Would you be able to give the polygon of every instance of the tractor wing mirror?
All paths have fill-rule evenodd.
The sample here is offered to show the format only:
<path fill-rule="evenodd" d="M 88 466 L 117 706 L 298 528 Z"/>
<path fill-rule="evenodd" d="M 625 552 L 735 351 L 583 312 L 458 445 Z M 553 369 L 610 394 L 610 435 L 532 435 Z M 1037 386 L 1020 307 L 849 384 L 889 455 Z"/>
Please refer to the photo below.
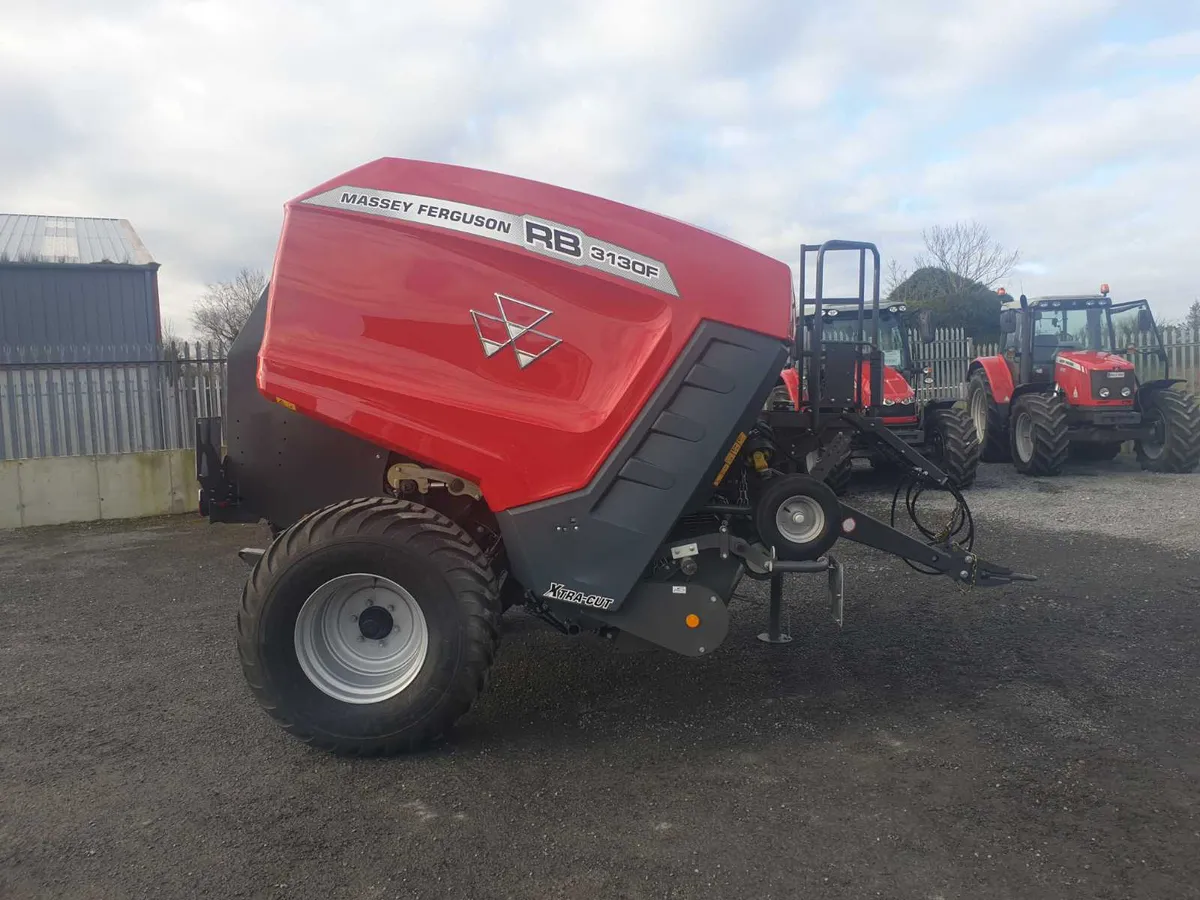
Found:
<path fill-rule="evenodd" d="M 1139 332 L 1148 333 L 1154 331 L 1154 319 L 1149 309 L 1141 308 L 1138 312 L 1137 325 Z"/>
<path fill-rule="evenodd" d="M 1002 310 L 1000 314 L 1000 331 L 1004 334 L 1010 334 L 1015 333 L 1017 324 L 1016 315 L 1016 310 Z"/>
<path fill-rule="evenodd" d="M 925 343 L 932 343 L 935 339 L 935 333 L 931 309 L 920 309 L 917 316 L 918 329 L 921 340 Z"/>

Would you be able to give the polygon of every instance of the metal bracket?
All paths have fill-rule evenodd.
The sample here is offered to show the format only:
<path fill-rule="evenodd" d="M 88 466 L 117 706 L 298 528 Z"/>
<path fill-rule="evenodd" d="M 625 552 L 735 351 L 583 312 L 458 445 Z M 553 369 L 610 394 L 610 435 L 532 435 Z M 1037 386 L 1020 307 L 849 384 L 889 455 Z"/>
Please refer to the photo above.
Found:
<path fill-rule="evenodd" d="M 772 644 L 782 644 L 789 643 L 793 640 L 790 635 L 782 631 L 781 626 L 783 575 L 775 572 L 770 579 L 770 593 L 768 631 L 758 634 L 758 640 Z"/>
<path fill-rule="evenodd" d="M 821 453 L 817 463 L 809 473 L 813 477 L 823 482 L 836 465 L 840 463 L 851 450 L 851 437 L 848 431 L 839 431 Z"/>
<path fill-rule="evenodd" d="M 841 629 L 843 622 L 844 576 L 844 568 L 832 554 L 827 554 L 829 566 L 828 571 L 828 582 L 830 598 L 830 612 L 833 620 Z"/>
<path fill-rule="evenodd" d="M 246 547 L 238 551 L 237 554 L 244 563 L 251 567 L 255 566 L 265 553 L 265 550 L 260 548 L 250 548 Z"/>
<path fill-rule="evenodd" d="M 398 489 L 403 481 L 413 481 L 421 494 L 427 494 L 432 484 L 444 485 L 449 493 L 456 496 L 467 494 L 477 501 L 482 499 L 482 494 L 478 486 L 467 480 L 446 472 L 409 463 L 397 463 L 390 467 L 387 474 L 387 481 L 393 489 Z"/>
<path fill-rule="evenodd" d="M 890 449 L 922 475 L 930 478 L 941 487 L 945 487 L 950 481 L 948 474 L 906 442 L 900 439 L 880 418 L 864 416 L 856 413 L 845 413 L 842 418 L 865 435 L 869 435 Z"/>

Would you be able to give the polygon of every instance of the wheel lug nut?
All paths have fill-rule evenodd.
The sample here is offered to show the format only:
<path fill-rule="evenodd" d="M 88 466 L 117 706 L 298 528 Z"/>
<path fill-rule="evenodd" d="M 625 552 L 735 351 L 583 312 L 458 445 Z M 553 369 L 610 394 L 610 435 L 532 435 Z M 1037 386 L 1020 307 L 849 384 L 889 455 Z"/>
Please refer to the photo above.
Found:
<path fill-rule="evenodd" d="M 353 621 L 357 621 L 359 619 L 358 618 L 357 614 L 351 614 L 351 616 L 350 616 Z"/>

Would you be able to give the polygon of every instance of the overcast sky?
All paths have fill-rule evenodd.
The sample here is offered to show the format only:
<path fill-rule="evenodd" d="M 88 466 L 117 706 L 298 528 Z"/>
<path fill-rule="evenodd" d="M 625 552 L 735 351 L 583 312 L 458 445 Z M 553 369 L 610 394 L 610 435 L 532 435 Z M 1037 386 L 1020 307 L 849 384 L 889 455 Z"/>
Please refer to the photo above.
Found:
<path fill-rule="evenodd" d="M 1091 291 L 1107 280 L 1118 298 L 1150 297 L 1161 314 L 1181 315 L 1200 294 L 1200 4 L 1193 0 L 628 0 L 540 3 L 523 0 L 321 0 L 145 0 L 0 0 L 0 212 L 128 217 L 159 262 L 164 314 L 182 325 L 206 282 L 231 277 L 242 264 L 269 268 L 285 200 L 349 168 L 379 156 L 407 156 L 485 167 L 599 194 L 704 225 L 794 264 L 800 244 L 835 237 L 874 240 L 886 258 L 912 259 L 923 227 L 973 217 L 1024 258 L 1009 292 Z"/>

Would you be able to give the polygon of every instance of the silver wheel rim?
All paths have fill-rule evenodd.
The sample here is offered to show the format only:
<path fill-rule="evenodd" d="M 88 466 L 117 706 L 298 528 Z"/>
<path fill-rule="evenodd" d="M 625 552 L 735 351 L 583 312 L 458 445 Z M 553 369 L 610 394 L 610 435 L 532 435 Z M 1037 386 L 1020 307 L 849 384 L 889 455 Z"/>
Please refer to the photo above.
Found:
<path fill-rule="evenodd" d="M 1033 457 L 1033 422 L 1030 413 L 1022 412 L 1017 417 L 1015 424 L 1016 450 L 1018 455 L 1022 462 L 1027 462 Z"/>
<path fill-rule="evenodd" d="M 1144 456 L 1149 459 L 1158 459 L 1163 453 L 1165 441 L 1158 441 L 1153 436 L 1141 442 L 1141 448 Z M 1166 423 L 1161 414 L 1156 408 L 1146 411 L 1145 420 L 1154 427 L 1153 434 L 1157 434 L 1161 430 L 1165 438 Z"/>
<path fill-rule="evenodd" d="M 360 573 L 338 576 L 317 588 L 306 600 L 295 622 L 294 641 L 298 662 L 313 685 L 327 695 L 343 702 L 357 704 L 377 703 L 390 698 L 405 690 L 419 674 L 428 655 L 429 635 L 424 613 L 411 594 L 393 581 L 378 576 Z"/>
<path fill-rule="evenodd" d="M 972 395 L 970 403 L 970 414 L 976 433 L 977 439 L 981 444 L 985 439 L 987 419 L 987 411 L 986 398 L 980 389 Z"/>
<path fill-rule="evenodd" d="M 818 502 L 812 498 L 804 495 L 797 495 L 786 500 L 778 508 L 776 514 L 776 526 L 783 537 L 793 544 L 806 544 L 818 538 L 824 530 L 826 522 L 825 512 Z"/>

